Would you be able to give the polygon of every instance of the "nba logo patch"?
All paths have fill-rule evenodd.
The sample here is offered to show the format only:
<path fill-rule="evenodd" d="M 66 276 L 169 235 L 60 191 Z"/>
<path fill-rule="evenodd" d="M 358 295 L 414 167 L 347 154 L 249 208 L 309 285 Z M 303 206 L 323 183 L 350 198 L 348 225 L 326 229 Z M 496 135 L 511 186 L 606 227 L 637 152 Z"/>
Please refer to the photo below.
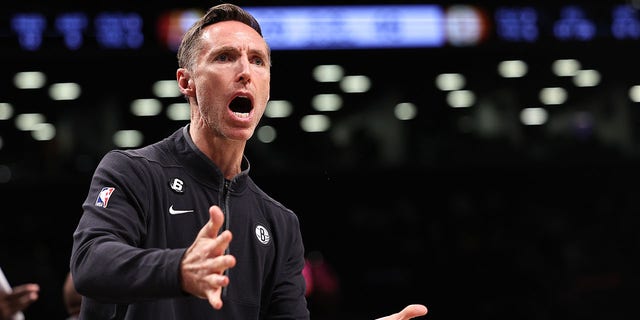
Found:
<path fill-rule="evenodd" d="M 98 196 L 95 205 L 101 207 L 106 208 L 109 200 L 111 196 L 115 189 L 114 187 L 103 187 Z"/>

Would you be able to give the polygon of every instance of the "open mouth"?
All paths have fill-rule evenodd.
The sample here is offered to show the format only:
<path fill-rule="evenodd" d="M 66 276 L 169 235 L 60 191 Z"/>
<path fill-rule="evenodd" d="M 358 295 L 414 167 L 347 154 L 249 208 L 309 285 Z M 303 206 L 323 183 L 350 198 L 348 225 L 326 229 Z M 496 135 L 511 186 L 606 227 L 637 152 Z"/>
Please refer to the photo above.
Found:
<path fill-rule="evenodd" d="M 253 107 L 252 104 L 251 100 L 246 97 L 238 96 L 232 100 L 229 107 L 232 112 L 237 115 L 245 117 L 248 116 Z"/>

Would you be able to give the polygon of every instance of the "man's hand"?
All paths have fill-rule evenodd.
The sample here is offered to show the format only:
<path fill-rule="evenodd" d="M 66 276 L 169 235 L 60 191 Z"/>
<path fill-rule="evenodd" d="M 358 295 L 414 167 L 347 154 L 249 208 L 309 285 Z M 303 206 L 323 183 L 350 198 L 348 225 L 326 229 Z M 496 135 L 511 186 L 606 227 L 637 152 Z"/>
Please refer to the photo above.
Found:
<path fill-rule="evenodd" d="M 18 312 L 26 309 L 30 305 L 38 299 L 40 289 L 38 284 L 32 283 L 14 286 L 10 293 L 0 291 L 0 319 L 12 319 L 12 316 Z"/>
<path fill-rule="evenodd" d="M 221 210 L 218 206 L 213 206 L 209 208 L 210 220 L 200 231 L 193 243 L 186 251 L 181 264 L 182 286 L 183 290 L 200 298 L 207 299 L 214 309 L 220 309 L 223 304 L 221 297 L 222 288 L 229 284 L 229 278 L 223 274 L 226 270 L 235 266 L 236 261 L 234 256 L 224 254 L 232 238 L 231 232 L 226 230 L 218 235 L 220 228 L 223 224 L 224 220 L 224 216 Z"/>
<path fill-rule="evenodd" d="M 425 305 L 417 304 L 412 304 L 407 306 L 399 312 L 388 316 L 376 319 L 377 320 L 407 320 L 426 315 L 428 311 Z"/>

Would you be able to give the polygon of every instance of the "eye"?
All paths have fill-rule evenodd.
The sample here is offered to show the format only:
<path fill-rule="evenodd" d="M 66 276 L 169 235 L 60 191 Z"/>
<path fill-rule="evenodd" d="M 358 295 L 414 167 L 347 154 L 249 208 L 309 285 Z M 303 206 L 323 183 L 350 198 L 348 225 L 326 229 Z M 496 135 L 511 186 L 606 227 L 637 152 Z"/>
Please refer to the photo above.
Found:
<path fill-rule="evenodd" d="M 263 59 L 258 57 L 259 58 L 254 58 L 253 61 L 254 64 L 259 65 L 261 66 L 265 64 Z"/>
<path fill-rule="evenodd" d="M 230 59 L 228 55 L 229 54 L 224 53 L 222 54 L 221 54 L 217 56 L 216 56 L 215 60 L 220 61 L 228 61 Z"/>

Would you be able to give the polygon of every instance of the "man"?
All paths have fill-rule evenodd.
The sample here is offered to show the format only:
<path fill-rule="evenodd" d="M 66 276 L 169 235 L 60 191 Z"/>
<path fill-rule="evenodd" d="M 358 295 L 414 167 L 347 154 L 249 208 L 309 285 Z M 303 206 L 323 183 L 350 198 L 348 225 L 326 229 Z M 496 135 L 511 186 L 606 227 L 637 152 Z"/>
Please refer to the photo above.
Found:
<path fill-rule="evenodd" d="M 106 154 L 95 171 L 87 198 L 83 205 L 84 211 L 75 233 L 70 267 L 76 290 L 83 296 L 80 319 L 305 319 L 310 317 L 305 298 L 304 265 L 304 249 L 297 216 L 262 191 L 249 176 L 249 161 L 244 155 L 245 147 L 265 110 L 270 94 L 270 50 L 254 17 L 236 5 L 222 4 L 213 7 L 187 31 L 178 50 L 177 84 L 191 106 L 190 123 L 158 143 L 134 150 L 115 150 Z M 411 305 L 386 319 L 406 319 L 427 314 L 423 305 Z"/>

